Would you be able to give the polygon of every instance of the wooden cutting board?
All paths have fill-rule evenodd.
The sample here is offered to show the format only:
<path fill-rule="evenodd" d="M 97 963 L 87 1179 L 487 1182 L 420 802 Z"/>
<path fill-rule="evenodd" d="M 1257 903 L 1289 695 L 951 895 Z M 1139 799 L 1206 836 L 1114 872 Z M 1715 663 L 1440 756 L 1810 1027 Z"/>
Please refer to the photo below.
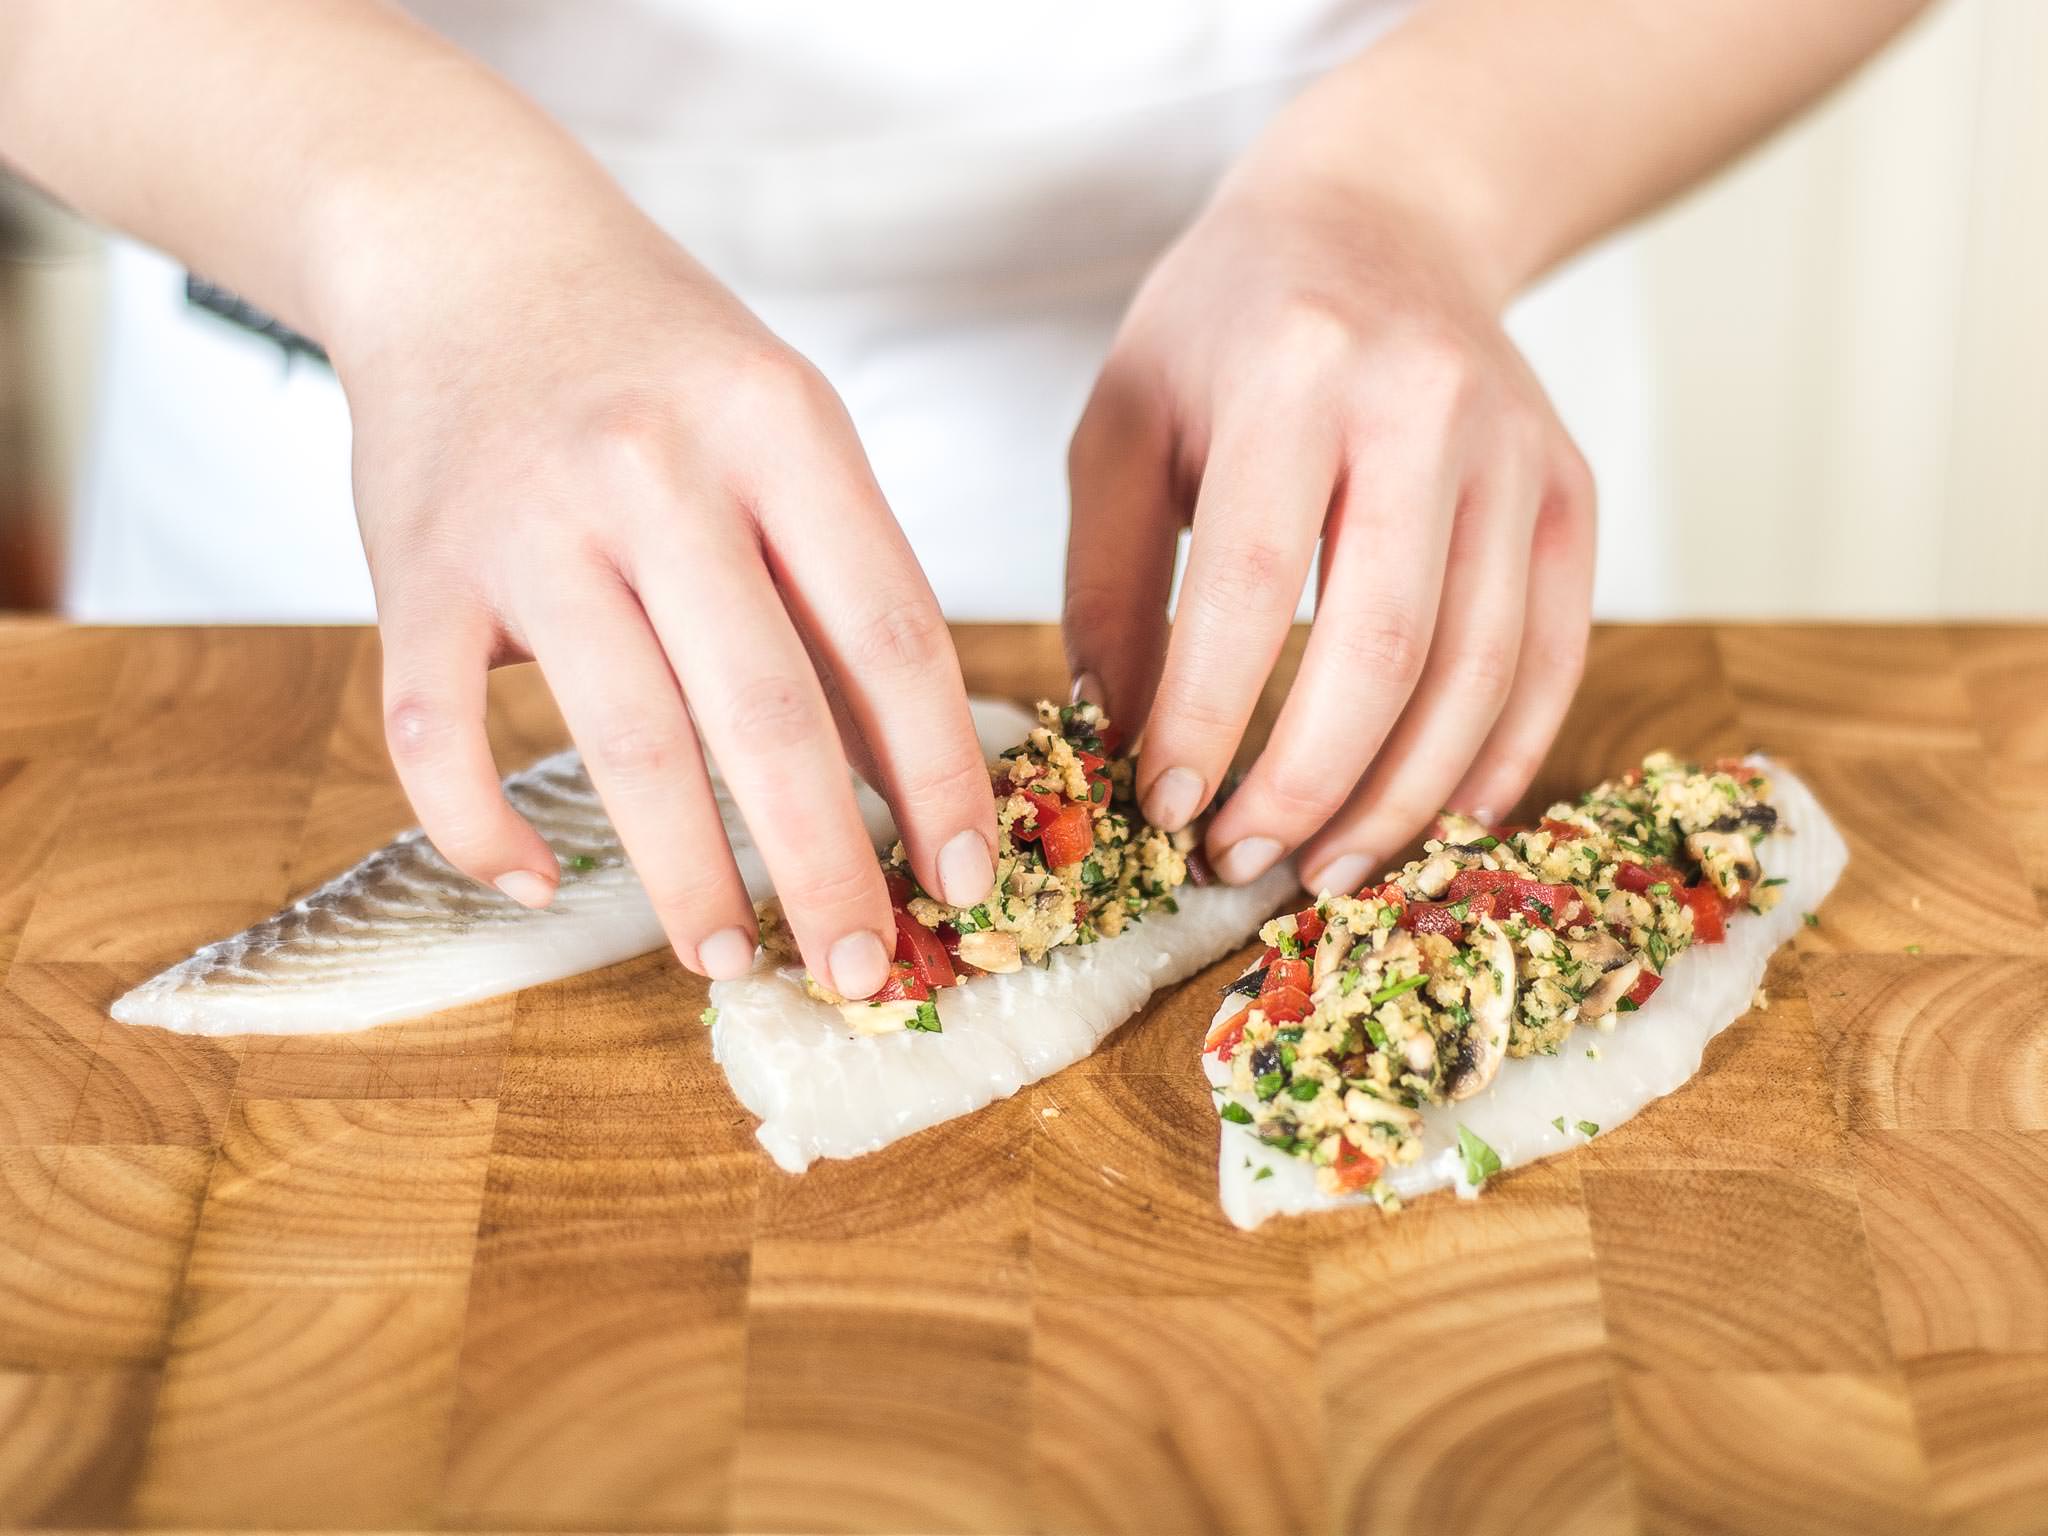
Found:
<path fill-rule="evenodd" d="M 1693 1085 L 1575 1155 L 1504 1179 L 1484 1198 L 1233 1231 L 1213 1199 L 1214 1124 L 1194 1057 L 1225 964 L 1149 1008 L 1094 1058 L 996 1107 L 863 1160 L 786 1177 L 757 1150 L 696 1023 L 703 990 L 663 955 L 409 1026 L 310 1040 L 203 1041 L 108 1024 L 103 1009 L 123 987 L 334 872 L 410 821 L 379 745 L 375 636 L 355 630 L 88 631 L 24 621 L 0 629 L 0 1525 L 1019 1531 L 2042 1531 L 2048 1513 L 2048 631 L 1608 628 L 1539 793 L 1568 793 L 1661 744 L 1698 755 L 1761 745 L 1795 764 L 1842 822 L 1855 859 L 1841 889 L 1769 977 L 1771 1005 L 1725 1033 Z M 1063 680 L 1050 631 L 992 627 L 959 633 L 971 684 L 1025 697 Z M 558 745 L 561 730 L 534 676 L 515 670 L 493 683 L 495 740 L 507 768 Z"/>

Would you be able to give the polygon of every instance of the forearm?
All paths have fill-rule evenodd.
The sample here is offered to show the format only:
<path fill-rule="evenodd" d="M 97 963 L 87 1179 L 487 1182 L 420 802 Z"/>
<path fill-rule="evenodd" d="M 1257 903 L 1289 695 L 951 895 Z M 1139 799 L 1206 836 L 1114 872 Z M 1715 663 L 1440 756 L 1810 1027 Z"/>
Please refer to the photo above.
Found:
<path fill-rule="evenodd" d="M 628 203 L 577 145 L 524 97 L 458 50 L 377 0 L 17 0 L 0 10 L 0 158 L 92 216 L 158 245 L 330 345 L 352 343 L 366 316 L 487 275 L 492 250 L 555 241 L 573 258 L 574 243 L 645 237 Z"/>
<path fill-rule="evenodd" d="M 1470 262 L 1478 283 L 1503 300 L 1563 257 L 1706 175 L 1836 83 L 1908 22 L 1928 0 L 1565 0 L 1429 0 L 1405 25 L 1304 93 L 1275 124 L 1256 157 L 1425 209 Z"/>

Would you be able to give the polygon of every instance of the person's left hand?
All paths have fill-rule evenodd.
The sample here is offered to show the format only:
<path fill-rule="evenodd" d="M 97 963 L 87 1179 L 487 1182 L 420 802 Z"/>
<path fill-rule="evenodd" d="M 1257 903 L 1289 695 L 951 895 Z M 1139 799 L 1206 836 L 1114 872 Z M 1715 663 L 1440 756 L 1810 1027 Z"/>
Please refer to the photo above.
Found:
<path fill-rule="evenodd" d="M 1493 821 L 1522 795 L 1540 764 L 1578 684 L 1588 630 L 1595 525 L 1591 475 L 1501 324 L 1491 278 L 1415 201 L 1252 163 L 1240 168 L 1197 223 L 1162 259 L 1135 298 L 1071 445 L 1072 514 L 1064 627 L 1077 685 L 1127 721 L 1146 720 L 1137 781 L 1149 819 L 1175 830 L 1215 797 L 1281 648 L 1320 538 L 1322 553 L 1315 621 L 1299 671 L 1265 751 L 1209 828 L 1207 850 L 1224 880 L 1250 881 L 1294 848 L 1310 890 L 1353 890 L 1445 805 Z M 1166 607 L 1179 529 L 1192 522 L 1192 542 L 1169 640 Z"/>

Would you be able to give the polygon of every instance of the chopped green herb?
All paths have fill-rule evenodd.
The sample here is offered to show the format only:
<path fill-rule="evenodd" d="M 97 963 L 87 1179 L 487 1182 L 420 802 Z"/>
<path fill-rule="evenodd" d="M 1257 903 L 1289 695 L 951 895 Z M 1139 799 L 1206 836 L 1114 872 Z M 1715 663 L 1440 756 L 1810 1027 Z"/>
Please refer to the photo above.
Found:
<path fill-rule="evenodd" d="M 1390 983 L 1372 994 L 1371 1001 L 1375 1007 L 1415 990 L 1427 982 L 1427 975 L 1418 973 L 1414 976 Z"/>
<path fill-rule="evenodd" d="M 994 928 L 993 921 L 985 904 L 980 904 L 971 909 L 969 914 L 976 924 L 978 930 L 986 930 Z"/>
<path fill-rule="evenodd" d="M 1230 1101 L 1221 1106 L 1219 1113 L 1224 1120 L 1239 1124 L 1250 1124 L 1254 1121 L 1251 1112 L 1238 1102 Z"/>
<path fill-rule="evenodd" d="M 1805 925 L 1811 928 L 1817 928 L 1821 925 L 1817 914 L 1812 912 L 1807 912 L 1802 914 Z"/>
<path fill-rule="evenodd" d="M 1299 939 L 1293 934 L 1284 934 L 1279 935 L 1275 946 L 1285 958 L 1295 958 L 1299 956 L 1301 947 Z"/>
<path fill-rule="evenodd" d="M 1380 906 L 1376 919 L 1377 927 L 1384 929 L 1390 929 L 1398 922 L 1399 913 L 1395 907 L 1389 904 Z"/>
<path fill-rule="evenodd" d="M 1464 897 L 1451 904 L 1448 910 L 1457 921 L 1462 923 L 1468 920 L 1471 902 L 1471 897 Z"/>
<path fill-rule="evenodd" d="M 1565 1122 L 1562 1116 L 1554 1117 L 1551 1123 L 1559 1133 L 1563 1133 L 1565 1129 Z"/>
<path fill-rule="evenodd" d="M 1640 1005 L 1631 998 L 1624 996 L 1615 1004 L 1618 1012 L 1636 1012 Z"/>
<path fill-rule="evenodd" d="M 920 1002 L 912 1019 L 906 1022 L 905 1028 L 912 1031 L 923 1032 L 943 1032 L 936 1004 L 928 999 Z"/>
<path fill-rule="evenodd" d="M 1463 846 L 1478 851 L 1487 851 L 1499 846 L 1500 839 L 1496 836 L 1489 834 L 1473 840 Z"/>
<path fill-rule="evenodd" d="M 1918 954 L 1922 952 L 1922 946 L 1916 943 L 1904 946 L 1904 952 L 1910 954 Z"/>
<path fill-rule="evenodd" d="M 1277 1071 L 1260 1075 L 1254 1079 L 1254 1089 L 1260 1101 L 1269 1101 L 1277 1095 L 1285 1081 L 1285 1074 Z"/>
<path fill-rule="evenodd" d="M 715 1024 L 718 1014 L 717 1007 L 707 1006 L 700 1012 L 699 1021 L 702 1026 L 709 1028 Z"/>
<path fill-rule="evenodd" d="M 1104 877 L 1098 861 L 1091 857 L 1084 861 L 1081 871 L 1081 878 L 1085 885 L 1094 885 L 1102 883 Z"/>
<path fill-rule="evenodd" d="M 1391 1054 L 1392 1047 L 1389 1039 L 1380 1023 L 1375 1017 L 1368 1015 L 1363 1022 L 1365 1030 L 1376 1048 L 1384 1054 Z"/>
<path fill-rule="evenodd" d="M 1586 1120 L 1577 1120 L 1574 1126 L 1589 1139 L 1597 1135 L 1600 1128 L 1597 1123 Z"/>
<path fill-rule="evenodd" d="M 1671 892 L 1671 885 L 1667 882 L 1657 882 L 1648 887 L 1648 894 L 1655 896 L 1668 896 Z"/>
<path fill-rule="evenodd" d="M 1502 1168 L 1496 1151 L 1482 1139 L 1461 1124 L 1459 1128 L 1459 1147 L 1466 1183 L 1476 1189 Z"/>
<path fill-rule="evenodd" d="M 1660 931 L 1652 930 L 1648 935 L 1645 946 L 1647 954 L 1653 965 L 1660 973 L 1669 959 L 1670 951 L 1668 941 Z"/>
<path fill-rule="evenodd" d="M 1273 1177 L 1274 1171 L 1270 1164 L 1260 1167 L 1253 1176 L 1253 1182 L 1265 1180 Z"/>
<path fill-rule="evenodd" d="M 1298 1047 L 1291 1043 L 1281 1043 L 1278 1048 L 1280 1057 L 1283 1067 L 1291 1069 L 1298 1059 Z"/>
<path fill-rule="evenodd" d="M 1094 803 L 1101 803 L 1105 798 L 1108 792 L 1108 785 L 1106 781 L 1097 780 L 1090 788 L 1090 800 Z"/>
<path fill-rule="evenodd" d="M 1318 1096 L 1321 1090 L 1321 1085 L 1317 1080 L 1306 1078 L 1291 1083 L 1288 1089 L 1290 1096 L 1297 1101 L 1306 1102 L 1312 1100 Z"/>
<path fill-rule="evenodd" d="M 1763 887 L 1772 887 L 1781 886 L 1789 882 L 1787 877 L 1773 877 L 1768 878 L 1761 882 Z"/>
<path fill-rule="evenodd" d="M 1177 899 L 1170 896 L 1160 897 L 1160 906 L 1169 914 L 1178 914 L 1179 909 Z"/>
<path fill-rule="evenodd" d="M 566 861 L 570 869 L 584 873 L 597 867 L 597 862 L 595 858 L 589 855 L 580 854 L 571 857 Z"/>
<path fill-rule="evenodd" d="M 1355 968 L 1349 968 L 1340 974 L 1339 983 L 1340 995 L 1347 996 L 1357 987 L 1361 980 L 1361 973 Z"/>

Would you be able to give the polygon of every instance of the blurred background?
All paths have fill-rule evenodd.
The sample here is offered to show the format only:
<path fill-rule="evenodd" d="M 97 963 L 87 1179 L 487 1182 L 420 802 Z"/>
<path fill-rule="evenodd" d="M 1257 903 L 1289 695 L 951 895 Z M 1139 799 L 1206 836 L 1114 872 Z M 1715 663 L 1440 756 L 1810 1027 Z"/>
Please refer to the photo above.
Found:
<path fill-rule="evenodd" d="M 1950 0 L 1808 119 L 1646 225 L 1629 243 L 1651 343 L 1646 416 L 1652 504 L 1663 521 L 1658 607 L 1669 616 L 1980 617 L 2048 615 L 2048 93 L 2048 7 L 2039 0 Z M 103 290 L 101 244 L 88 230 L 20 187 L 0 182 L 0 607 L 55 607 L 94 393 Z"/>

